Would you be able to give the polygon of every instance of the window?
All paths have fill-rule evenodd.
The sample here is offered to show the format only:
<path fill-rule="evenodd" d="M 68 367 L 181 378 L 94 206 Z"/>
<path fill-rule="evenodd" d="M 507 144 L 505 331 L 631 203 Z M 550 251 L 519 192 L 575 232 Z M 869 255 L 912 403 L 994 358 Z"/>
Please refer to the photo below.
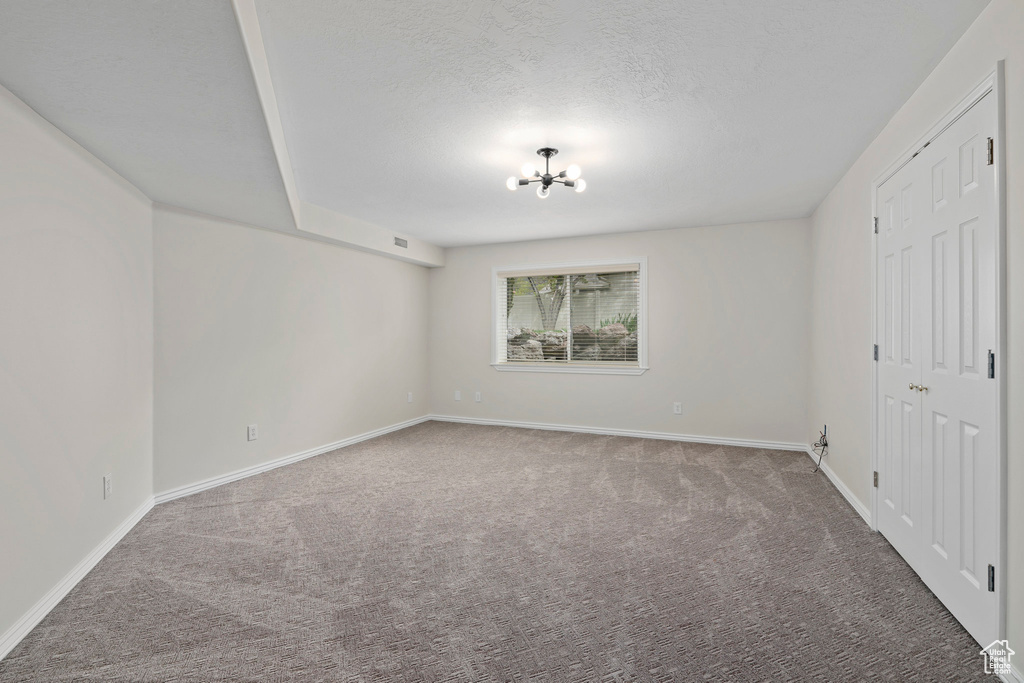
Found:
<path fill-rule="evenodd" d="M 642 374 L 646 369 L 646 258 L 624 260 L 497 268 L 493 272 L 494 303 L 492 365 L 500 371 L 569 372 L 612 374 Z"/>

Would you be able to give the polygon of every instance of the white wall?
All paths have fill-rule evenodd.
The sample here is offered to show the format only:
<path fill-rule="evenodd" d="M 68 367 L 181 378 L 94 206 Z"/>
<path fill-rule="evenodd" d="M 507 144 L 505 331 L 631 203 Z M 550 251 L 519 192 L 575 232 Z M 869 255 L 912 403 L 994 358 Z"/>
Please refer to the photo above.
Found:
<path fill-rule="evenodd" d="M 870 184 L 875 176 L 994 68 L 996 60 L 1006 59 L 1008 327 L 1009 575 L 1024 577 L 1024 390 L 1024 82 L 1024 5 L 1018 0 L 995 0 L 821 204 L 812 219 L 451 249 L 447 267 L 434 270 L 169 209 L 153 210 L 146 198 L 0 87 L 0 387 L 0 585 L 18 590 L 0 590 L 0 634 L 5 631 L 151 495 L 423 415 L 436 414 L 783 442 L 809 442 L 829 423 L 832 469 L 865 505 L 870 494 Z M 650 372 L 638 377 L 496 372 L 490 365 L 491 266 L 621 257 L 649 257 Z M 1024 642 L 1024 589 L 1010 584 L 1008 634 L 1018 652 Z M 102 501 L 101 476 L 114 474 L 113 499 Z M 260 424 L 260 440 L 246 443 L 245 424 Z M 671 415 L 671 402 L 683 402 L 683 416 Z"/>
<path fill-rule="evenodd" d="M 870 500 L 870 411 L 872 364 L 869 354 L 871 342 L 871 181 L 995 69 L 997 60 L 1005 59 L 1006 79 L 1007 314 L 1009 355 L 1004 364 L 1008 371 L 1009 551 L 1008 577 L 1017 577 L 1008 588 L 1008 633 L 1012 648 L 1024 649 L 1024 588 L 1018 578 L 1024 575 L 1024 459 L 1024 302 L 1024 157 L 1024 4 L 1018 0 L 993 0 L 941 63 L 865 151 L 813 215 L 814 294 L 813 298 L 810 418 L 803 438 L 810 439 L 820 423 L 830 424 L 830 467 L 866 506 Z"/>
<path fill-rule="evenodd" d="M 0 369 L 0 637 L 151 495 L 152 468 L 152 234 L 150 201 L 4 89 L 0 90 Z M 103 501 L 102 476 L 113 474 L 113 496 Z"/>
<path fill-rule="evenodd" d="M 430 272 L 431 409 L 434 414 L 790 443 L 806 443 L 806 401 L 810 287 L 810 224 L 808 219 L 447 249 L 445 267 Z M 592 259 L 630 258 L 648 256 L 649 312 L 649 372 L 640 376 L 622 376 L 497 372 L 490 364 L 491 267 Z M 672 414 L 673 401 L 683 402 L 683 416 Z M 474 391 L 482 391 L 482 403 L 473 402 Z M 462 390 L 462 402 L 452 399 L 456 390 Z"/>
<path fill-rule="evenodd" d="M 155 401 L 154 490 L 159 493 L 276 459 L 427 414 L 427 271 L 421 266 L 261 230 L 205 216 L 157 206 L 154 215 L 155 303 Z M 246 425 L 259 424 L 259 440 L 246 441 Z"/>

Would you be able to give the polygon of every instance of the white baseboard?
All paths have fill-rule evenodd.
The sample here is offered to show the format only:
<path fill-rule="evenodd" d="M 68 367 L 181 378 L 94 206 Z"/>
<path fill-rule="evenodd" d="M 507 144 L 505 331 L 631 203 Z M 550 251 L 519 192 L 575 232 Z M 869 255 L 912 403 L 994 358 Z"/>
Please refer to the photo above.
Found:
<path fill-rule="evenodd" d="M 179 498 L 190 495 L 300 461 L 312 457 L 409 427 L 427 421 L 430 416 L 423 416 L 418 418 L 395 424 L 301 452 L 190 484 L 164 491 L 155 495 L 155 504 L 161 504 Z"/>
<path fill-rule="evenodd" d="M 114 530 L 109 536 L 0 637 L 0 661 L 4 658 L 96 565 L 155 505 L 264 472 L 427 421 L 430 417 L 424 416 L 352 437 L 265 463 L 166 491 L 149 498 Z"/>
<path fill-rule="evenodd" d="M 1002 674 L 998 674 L 998 677 L 1005 683 L 1024 683 L 1024 674 L 1018 669 L 1016 665 L 1011 664 L 1011 673 L 1008 675 Z"/>
<path fill-rule="evenodd" d="M 805 444 L 740 439 L 617 429 L 501 420 L 439 415 L 432 414 L 427 418 L 437 421 L 561 431 L 565 431 L 689 442 L 789 451 L 806 452 L 817 462 L 817 456 L 809 446 Z M 871 525 L 870 511 L 834 473 L 823 461 L 821 469 L 831 482 L 869 526 Z"/>
<path fill-rule="evenodd" d="M 430 415 L 428 419 L 437 421 L 561 431 L 565 431 L 689 442 L 789 451 L 806 452 L 817 462 L 817 456 L 809 446 L 805 444 L 752 440 L 656 432 L 627 430 L 541 423 L 530 423 L 526 422 L 439 415 Z M 868 525 L 872 525 L 870 511 L 834 473 L 823 461 L 821 469 L 830 481 Z"/>
<path fill-rule="evenodd" d="M 841 479 L 833 472 L 823 458 L 820 469 L 843 496 L 855 511 L 862 517 L 869 527 L 871 526 L 871 516 L 870 509 L 861 502 Z M 816 464 L 819 456 L 810 448 L 806 448 L 806 452 Z"/>
<path fill-rule="evenodd" d="M 99 562 L 155 505 L 206 490 L 402 429 L 430 420 L 449 422 L 633 437 L 778 450 L 803 451 L 816 461 L 817 455 L 805 444 L 727 438 L 542 423 L 484 419 L 437 415 L 427 415 L 254 466 L 163 492 L 148 499 L 113 531 L 85 558 L 25 614 L 0 637 L 0 661 L 4 658 Z M 870 512 L 823 461 L 821 469 L 859 515 L 870 525 Z M 1014 666 L 1010 676 L 999 676 L 1005 683 L 1024 683 L 1024 677 Z"/>
<path fill-rule="evenodd" d="M 0 660 L 7 656 L 14 648 L 101 560 L 154 506 L 154 497 L 150 497 L 128 517 L 82 560 L 56 585 L 0 637 Z"/>
<path fill-rule="evenodd" d="M 727 438 L 645 431 L 640 431 L 545 423 L 536 423 L 491 419 L 485 419 L 438 415 L 429 415 L 428 419 L 435 421 L 512 427 L 545 430 L 576 432 L 595 434 L 689 442 L 803 452 L 809 447 L 805 444 Z"/>

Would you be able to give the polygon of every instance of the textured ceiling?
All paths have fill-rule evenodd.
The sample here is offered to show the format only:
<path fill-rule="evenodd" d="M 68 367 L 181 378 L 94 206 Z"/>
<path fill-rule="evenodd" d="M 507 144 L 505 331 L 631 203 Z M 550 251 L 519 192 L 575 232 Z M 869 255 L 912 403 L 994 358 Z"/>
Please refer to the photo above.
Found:
<path fill-rule="evenodd" d="M 299 194 L 303 201 L 436 244 L 454 245 L 807 216 L 984 7 L 989 0 L 449 0 L 421 1 L 255 0 Z M 290 229 L 292 219 L 237 24 L 229 0 L 0 0 L 0 82 L 157 201 L 272 228 Z M 504 180 L 546 144 L 560 149 L 553 166 L 582 165 L 589 189 L 582 195 L 557 186 L 543 202 L 530 189 L 509 193 Z"/>
<path fill-rule="evenodd" d="M 266 227 L 281 228 L 293 223 L 235 16 L 227 0 L 87 0 L 0 0 L 0 82 L 44 117 L 156 201 Z"/>
<path fill-rule="evenodd" d="M 333 0 L 256 0 L 300 194 L 303 199 L 443 245 L 452 245 L 808 216 L 856 158 L 980 12 L 988 0 L 542 0 L 337 2 Z M 589 187 L 582 196 L 557 186 L 543 202 L 530 190 L 508 193 L 503 181 L 546 144 L 561 149 L 554 166 L 580 163 Z"/>

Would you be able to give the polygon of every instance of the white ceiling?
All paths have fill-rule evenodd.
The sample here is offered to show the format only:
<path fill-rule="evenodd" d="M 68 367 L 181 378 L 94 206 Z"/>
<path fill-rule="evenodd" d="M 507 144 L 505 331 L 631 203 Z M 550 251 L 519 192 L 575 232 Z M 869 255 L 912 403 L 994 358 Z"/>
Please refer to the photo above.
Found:
<path fill-rule="evenodd" d="M 473 0 L 341 2 L 334 0 L 255 0 L 299 195 L 303 201 L 444 246 L 807 216 L 984 7 L 989 0 Z M 91 0 L 87 3 L 4 0 L 0 4 L 0 82 L 158 201 L 269 227 L 288 228 L 291 218 L 237 26 L 228 1 Z M 529 189 L 510 194 L 503 182 L 545 144 L 561 149 L 552 166 L 582 165 L 589 189 L 581 195 L 557 186 L 543 202 Z"/>
<path fill-rule="evenodd" d="M 227 0 L 0 0 L 0 82 L 36 111 L 156 201 L 265 227 L 282 228 L 293 223 L 235 16 Z"/>

